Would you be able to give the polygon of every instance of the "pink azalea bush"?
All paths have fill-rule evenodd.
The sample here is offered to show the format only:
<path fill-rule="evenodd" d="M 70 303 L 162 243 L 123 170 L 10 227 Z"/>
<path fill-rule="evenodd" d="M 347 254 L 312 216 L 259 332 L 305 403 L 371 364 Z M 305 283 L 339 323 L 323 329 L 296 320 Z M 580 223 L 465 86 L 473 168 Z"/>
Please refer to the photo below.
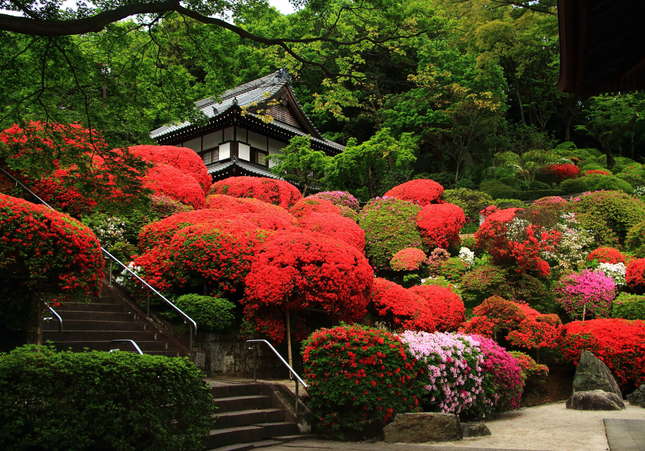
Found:
<path fill-rule="evenodd" d="M 573 319 L 580 317 L 583 321 L 588 317 L 595 317 L 597 318 L 609 316 L 611 304 L 616 295 L 616 284 L 614 280 L 606 275 L 603 271 L 597 270 L 583 270 L 582 272 L 567 275 L 562 278 L 556 290 L 558 296 L 557 301 L 569 316 Z"/>
<path fill-rule="evenodd" d="M 308 197 L 311 198 L 322 199 L 327 200 L 338 206 L 344 206 L 356 211 L 360 210 L 360 205 L 358 199 L 348 192 L 344 191 L 326 191 L 314 194 Z"/>

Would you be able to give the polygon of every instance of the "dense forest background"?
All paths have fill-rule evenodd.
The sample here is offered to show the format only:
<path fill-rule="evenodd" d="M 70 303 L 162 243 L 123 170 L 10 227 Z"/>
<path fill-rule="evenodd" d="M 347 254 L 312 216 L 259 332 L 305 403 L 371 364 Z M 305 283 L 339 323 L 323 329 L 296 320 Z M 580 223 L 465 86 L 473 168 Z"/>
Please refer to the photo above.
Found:
<path fill-rule="evenodd" d="M 27 120 L 77 121 L 102 131 L 112 146 L 150 142 L 149 131 L 166 123 L 185 119 L 198 120 L 192 108 L 193 102 L 284 67 L 291 73 L 297 96 L 312 119 L 328 138 L 350 145 L 350 150 L 368 155 L 358 143 L 371 142 L 383 158 L 397 160 L 384 171 L 388 174 L 400 167 L 405 173 L 383 178 L 373 195 L 404 178 L 428 176 L 450 187 L 477 187 L 495 162 L 494 155 L 509 151 L 517 154 L 560 147 L 596 148 L 606 155 L 606 167 L 611 168 L 615 157 L 626 157 L 640 161 L 645 147 L 645 93 L 619 93 L 583 99 L 560 91 L 556 87 L 559 71 L 558 23 L 554 0 L 525 3 L 484 0 L 405 0 L 365 3 L 336 0 L 320 2 L 312 1 L 292 15 L 283 15 L 264 1 L 242 2 L 229 11 L 229 21 L 257 35 L 302 38 L 320 35 L 321 28 L 333 39 L 270 46 L 244 38 L 226 29 L 201 23 L 175 13 L 152 17 L 144 16 L 111 24 L 103 32 L 47 38 L 0 31 L 0 129 Z"/>

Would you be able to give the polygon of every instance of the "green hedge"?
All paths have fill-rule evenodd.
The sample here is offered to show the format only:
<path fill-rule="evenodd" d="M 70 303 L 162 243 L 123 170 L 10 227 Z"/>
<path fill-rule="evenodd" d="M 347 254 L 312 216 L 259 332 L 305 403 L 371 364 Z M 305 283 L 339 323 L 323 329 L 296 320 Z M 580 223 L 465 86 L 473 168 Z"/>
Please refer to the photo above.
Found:
<path fill-rule="evenodd" d="M 209 389 L 202 379 L 203 374 L 187 359 L 119 352 L 58 352 L 50 347 L 27 345 L 0 356 L 0 448 L 6 450 L 44 449 L 51 450 L 193 450 L 203 449 L 203 440 L 211 422 L 210 416 L 214 407 Z"/>
<path fill-rule="evenodd" d="M 621 318 L 633 320 L 645 320 L 645 295 L 631 294 L 623 292 L 613 301 L 612 308 L 612 317 L 617 318 Z"/>
<path fill-rule="evenodd" d="M 189 316 L 196 321 L 200 329 L 209 331 L 222 332 L 230 329 L 235 321 L 235 304 L 226 299 L 200 295 L 196 294 L 185 294 L 176 299 L 176 305 Z"/>

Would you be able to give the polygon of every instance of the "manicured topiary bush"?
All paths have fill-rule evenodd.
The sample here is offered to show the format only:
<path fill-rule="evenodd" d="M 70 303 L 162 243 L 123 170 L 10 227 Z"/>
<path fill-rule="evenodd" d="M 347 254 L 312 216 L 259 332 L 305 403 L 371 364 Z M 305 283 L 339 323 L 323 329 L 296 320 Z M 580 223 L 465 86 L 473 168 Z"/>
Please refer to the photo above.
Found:
<path fill-rule="evenodd" d="M 313 319 L 320 320 L 323 316 L 330 320 L 358 321 L 365 316 L 373 282 L 373 272 L 366 258 L 354 247 L 315 232 L 284 231 L 277 232 L 256 250 L 251 268 L 245 280 L 245 297 L 241 300 L 246 318 L 254 322 L 260 330 L 277 342 L 283 341 L 285 337 L 285 313 L 298 317 L 293 323 L 305 327 L 309 309 L 316 311 Z"/>
<path fill-rule="evenodd" d="M 641 293 L 645 292 L 645 258 L 639 258 L 633 260 L 628 263 L 626 271 L 626 283 L 630 289 L 637 293 Z"/>
<path fill-rule="evenodd" d="M 231 177 L 213 183 L 210 192 L 212 194 L 224 194 L 235 197 L 254 198 L 286 208 L 290 207 L 298 201 L 302 196 L 298 189 L 286 181 L 260 177 L 240 176 L 242 177 Z"/>
<path fill-rule="evenodd" d="M 365 245 L 365 232 L 358 226 L 356 222 L 346 217 L 331 213 L 311 213 L 298 219 L 298 224 L 302 229 L 323 234 L 327 236 L 344 242 L 363 252 Z"/>
<path fill-rule="evenodd" d="M 553 164 L 546 167 L 544 169 L 545 172 L 553 177 L 558 181 L 578 177 L 580 173 L 580 169 L 575 164 L 569 163 L 564 163 L 560 164 Z"/>
<path fill-rule="evenodd" d="M 632 294 L 623 292 L 618 295 L 612 304 L 612 312 L 611 316 L 615 318 L 620 318 L 636 320 L 645 320 L 645 295 Z"/>
<path fill-rule="evenodd" d="M 355 211 L 361 210 L 358 199 L 348 192 L 344 191 L 327 191 L 325 192 L 320 192 L 307 197 L 309 198 L 322 199 L 327 200 L 333 203 L 334 205 L 347 207 Z"/>
<path fill-rule="evenodd" d="M 463 209 L 468 222 L 479 223 L 479 212 L 486 207 L 493 204 L 493 198 L 488 194 L 484 192 L 465 188 L 453 189 L 445 190 L 442 197 L 445 201 L 456 205 Z"/>
<path fill-rule="evenodd" d="M 463 210 L 454 204 L 446 203 L 442 204 L 430 204 L 425 206 L 417 215 L 416 221 L 425 245 L 431 249 L 436 247 L 447 248 L 459 244 L 459 233 L 465 222 L 465 216 Z"/>
<path fill-rule="evenodd" d="M 549 373 L 549 367 L 543 364 L 538 364 L 532 357 L 525 353 L 518 351 L 511 351 L 510 353 L 517 361 L 522 371 L 522 376 L 525 380 L 531 377 L 536 376 L 547 376 Z"/>
<path fill-rule="evenodd" d="M 415 219 L 421 208 L 410 202 L 394 199 L 379 198 L 369 202 L 360 213 L 359 224 L 366 234 L 366 247 L 365 252 L 371 263 L 377 270 L 386 270 L 389 266 L 389 261 L 395 253 L 402 249 L 410 247 L 423 248 L 421 236 L 416 226 Z"/>
<path fill-rule="evenodd" d="M 211 177 L 201 157 L 193 150 L 187 147 L 169 146 L 147 145 L 137 145 L 129 147 L 129 151 L 134 155 L 150 163 L 155 164 L 161 163 L 175 167 L 184 173 L 193 177 L 201 187 L 204 193 L 207 193 L 211 185 Z"/>
<path fill-rule="evenodd" d="M 299 200 L 289 209 L 289 213 L 298 218 L 305 217 L 313 213 L 320 213 L 341 215 L 341 209 L 330 201 L 325 199 L 308 197 Z"/>
<path fill-rule="evenodd" d="M 588 191 L 611 190 L 622 191 L 626 193 L 633 193 L 634 188 L 631 184 L 619 177 L 611 175 L 592 174 L 572 179 L 565 180 L 560 184 L 561 190 L 565 193 L 571 194 L 580 193 Z"/>
<path fill-rule="evenodd" d="M 645 202 L 621 192 L 613 191 L 601 191 L 584 195 L 572 202 L 571 206 L 577 213 L 577 217 L 582 227 L 591 231 L 597 243 L 612 246 L 621 245 L 625 240 L 628 230 L 640 222 L 645 215 Z"/>
<path fill-rule="evenodd" d="M 196 209 L 203 208 L 205 203 L 205 196 L 202 188 L 196 179 L 192 176 L 175 167 L 162 163 L 158 163 L 148 170 L 143 180 L 143 186 L 154 193 L 165 195 L 171 198 L 179 201 Z"/>
<path fill-rule="evenodd" d="M 187 294 L 179 297 L 174 301 L 176 305 L 196 322 L 201 330 L 220 332 L 228 330 L 233 324 L 235 320 L 235 304 L 226 299 L 200 295 L 196 294 Z"/>
<path fill-rule="evenodd" d="M 645 339 L 645 321 L 620 319 L 596 319 L 592 320 L 571 322 L 563 326 L 563 336 L 560 343 L 560 350 L 565 358 L 577 365 L 582 350 L 589 350 L 606 364 L 610 369 L 623 389 L 629 392 L 629 388 L 635 388 L 645 382 Z"/>
<path fill-rule="evenodd" d="M 556 205 L 563 205 L 567 204 L 568 201 L 562 197 L 558 196 L 546 196 L 548 197 L 543 197 L 533 201 L 532 205 L 538 206 L 542 206 L 547 205 L 547 206 Z"/>
<path fill-rule="evenodd" d="M 590 318 L 599 318 L 609 316 L 612 301 L 616 296 L 616 285 L 613 279 L 609 277 L 603 272 L 599 270 L 583 270 L 582 272 L 570 274 L 563 277 L 559 282 L 557 289 L 557 301 L 571 318 L 584 320 Z"/>
<path fill-rule="evenodd" d="M 310 397 L 308 405 L 312 412 L 314 429 L 326 435 L 344 439 L 374 436 L 399 413 L 418 410 L 428 380 L 424 368 L 412 355 L 399 338 L 385 331 L 356 325 L 345 325 L 327 329 L 321 329 L 313 333 L 303 344 L 303 358 L 305 378 L 309 384 L 308 393 Z"/>
<path fill-rule="evenodd" d="M 409 291 L 418 296 L 425 302 L 427 310 L 429 309 L 435 321 L 435 328 L 439 331 L 455 331 L 464 320 L 465 308 L 462 300 L 451 288 L 437 285 L 423 285 L 421 286 L 415 286 L 408 289 Z"/>
<path fill-rule="evenodd" d="M 427 179 L 415 179 L 396 186 L 391 189 L 384 194 L 384 197 L 392 197 L 401 200 L 412 202 L 421 206 L 425 206 L 429 204 L 438 202 L 444 190 L 443 186 L 433 180 Z"/>
<path fill-rule="evenodd" d="M 468 271 L 469 267 L 467 263 L 463 259 L 456 257 L 451 257 L 446 260 L 440 264 L 437 270 L 437 274 L 455 283 L 459 282 L 464 274 Z"/>
<path fill-rule="evenodd" d="M 610 171 L 601 169 L 589 169 L 584 171 L 584 175 L 612 175 Z"/>
<path fill-rule="evenodd" d="M 508 273 L 503 267 L 487 264 L 476 267 L 472 270 L 464 274 L 460 282 L 460 288 L 465 304 L 470 307 L 474 307 L 496 292 L 501 285 L 505 284 Z"/>
<path fill-rule="evenodd" d="M 370 310 L 380 321 L 384 321 L 392 328 L 398 330 L 417 330 L 434 331 L 436 327 L 436 320 L 432 310 L 426 301 L 418 295 L 402 286 L 383 278 L 376 278 L 374 281 L 370 306 Z"/>
<path fill-rule="evenodd" d="M 436 333 L 405 331 L 401 336 L 402 341 L 407 344 L 411 352 L 425 367 L 429 380 L 426 389 L 428 393 L 423 399 L 424 409 L 458 414 L 472 406 L 479 398 L 483 398 L 483 372 L 484 356 L 478 346 L 478 342 L 472 337 L 460 334 Z"/>
<path fill-rule="evenodd" d="M 97 449 L 142 450 L 203 449 L 203 439 L 211 425 L 213 405 L 210 389 L 203 380 L 203 374 L 187 359 L 137 354 L 126 352 L 57 352 L 50 348 L 39 346 L 24 346 L 0 357 L 0 447 L 6 450 L 33 449 L 62 450 Z"/>
<path fill-rule="evenodd" d="M 632 226 L 628 231 L 625 242 L 626 247 L 635 255 L 640 256 L 645 255 L 645 220 Z"/>
<path fill-rule="evenodd" d="M 612 263 L 612 264 L 625 262 L 625 256 L 617 249 L 610 247 L 599 247 L 594 250 L 587 255 L 587 261 L 595 261 L 599 263 Z"/>
<path fill-rule="evenodd" d="M 393 271 L 419 271 L 426 260 L 428 258 L 423 250 L 416 248 L 406 248 L 395 253 L 390 261 L 390 266 Z"/>

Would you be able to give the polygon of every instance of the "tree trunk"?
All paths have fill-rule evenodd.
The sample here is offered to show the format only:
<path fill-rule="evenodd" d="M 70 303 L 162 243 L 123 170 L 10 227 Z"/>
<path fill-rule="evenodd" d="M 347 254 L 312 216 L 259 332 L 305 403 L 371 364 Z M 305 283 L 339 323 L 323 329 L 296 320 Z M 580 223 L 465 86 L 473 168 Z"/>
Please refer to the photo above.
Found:
<path fill-rule="evenodd" d="M 288 361 L 289 365 L 293 368 L 292 342 L 291 330 L 290 317 L 290 313 L 288 309 L 286 313 L 287 345 Z M 291 378 L 291 373 L 289 373 L 289 377 Z"/>
<path fill-rule="evenodd" d="M 42 314 L 42 305 L 39 299 L 30 298 L 28 300 L 30 307 L 28 311 L 28 317 L 25 322 L 27 343 L 32 344 L 42 344 L 42 330 L 41 326 Z"/>

